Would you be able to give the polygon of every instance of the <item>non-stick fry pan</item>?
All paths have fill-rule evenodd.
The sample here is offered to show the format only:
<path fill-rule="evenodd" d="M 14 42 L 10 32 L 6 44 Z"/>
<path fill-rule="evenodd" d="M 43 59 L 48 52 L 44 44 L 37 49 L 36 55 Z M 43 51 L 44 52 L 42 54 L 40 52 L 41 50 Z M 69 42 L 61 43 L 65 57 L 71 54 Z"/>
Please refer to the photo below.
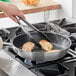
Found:
<path fill-rule="evenodd" d="M 37 48 L 39 47 L 34 47 L 36 48 L 32 50 L 34 51 L 30 52 L 27 50 L 25 50 L 25 51 L 21 49 L 24 43 L 29 42 L 27 41 L 31 41 L 31 40 L 27 34 L 23 34 L 18 36 L 14 38 L 13 42 L 13 46 L 15 47 L 18 54 L 19 55 L 24 58 L 27 59 L 34 61 L 51 61 L 56 60 L 60 58 L 61 58 L 66 55 L 68 50 L 71 45 L 71 40 L 70 42 L 69 38 L 63 36 L 58 34 L 50 33 L 45 33 L 50 40 L 54 47 L 53 49 L 57 49 L 61 51 L 53 52 L 55 51 L 51 52 L 44 52 L 44 50 L 40 49 Z M 39 42 L 39 41 L 44 39 L 44 37 L 39 35 L 39 33 L 35 32 L 31 33 L 31 34 L 35 39 L 36 40 Z"/>

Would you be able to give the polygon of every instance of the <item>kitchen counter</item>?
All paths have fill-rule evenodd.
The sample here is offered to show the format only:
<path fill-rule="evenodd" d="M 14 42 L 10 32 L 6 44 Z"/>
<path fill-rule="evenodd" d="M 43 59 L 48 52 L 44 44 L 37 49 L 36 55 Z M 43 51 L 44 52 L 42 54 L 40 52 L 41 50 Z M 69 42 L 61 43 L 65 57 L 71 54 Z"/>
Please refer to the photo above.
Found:
<path fill-rule="evenodd" d="M 9 0 L 14 4 L 21 10 L 22 10 L 23 13 L 26 14 L 38 12 L 44 11 L 53 10 L 60 9 L 61 5 L 60 7 L 60 4 L 51 0 L 47 0 L 43 1 L 45 0 L 40 0 L 39 4 L 35 6 L 36 5 L 32 6 L 26 5 L 21 1 L 23 0 Z M 6 17 L 4 13 L 2 11 L 0 14 L 0 18 L 5 17 Z"/>
<path fill-rule="evenodd" d="M 22 65 L 10 56 L 6 53 L 5 53 L 3 49 L 1 52 L 0 50 L 0 69 L 4 71 L 4 74 L 1 75 L 0 73 L 0 76 L 37 76 L 35 74 Z M 5 49 L 5 51 L 6 51 L 6 50 Z M 7 75 L 4 75 L 5 74 Z"/>

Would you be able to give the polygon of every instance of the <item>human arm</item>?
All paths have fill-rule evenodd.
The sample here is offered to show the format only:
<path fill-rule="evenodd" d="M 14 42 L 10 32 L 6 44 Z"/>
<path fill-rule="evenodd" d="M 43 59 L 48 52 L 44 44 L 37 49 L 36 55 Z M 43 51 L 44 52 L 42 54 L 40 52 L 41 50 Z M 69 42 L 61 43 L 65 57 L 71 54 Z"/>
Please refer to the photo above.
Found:
<path fill-rule="evenodd" d="M 17 22 L 17 19 L 13 16 L 19 16 L 23 18 L 25 18 L 23 14 L 15 5 L 7 3 L 0 1 L 0 9 L 3 10 L 4 13 L 9 17 L 16 22 Z"/>

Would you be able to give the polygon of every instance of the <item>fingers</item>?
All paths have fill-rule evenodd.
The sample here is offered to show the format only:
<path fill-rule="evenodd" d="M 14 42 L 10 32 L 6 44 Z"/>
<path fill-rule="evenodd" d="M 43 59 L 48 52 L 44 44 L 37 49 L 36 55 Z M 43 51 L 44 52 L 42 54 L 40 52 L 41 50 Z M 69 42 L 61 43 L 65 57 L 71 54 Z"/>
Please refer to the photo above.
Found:
<path fill-rule="evenodd" d="M 25 17 L 21 11 L 18 15 L 19 16 L 25 19 Z"/>
<path fill-rule="evenodd" d="M 10 15 L 11 16 L 8 15 L 11 19 L 17 23 L 20 19 L 16 19 L 15 16 L 19 16 L 25 19 L 25 17 L 22 12 L 18 12 L 18 14 Z"/>
<path fill-rule="evenodd" d="M 13 16 L 9 16 L 11 19 L 17 23 L 19 21 Z"/>

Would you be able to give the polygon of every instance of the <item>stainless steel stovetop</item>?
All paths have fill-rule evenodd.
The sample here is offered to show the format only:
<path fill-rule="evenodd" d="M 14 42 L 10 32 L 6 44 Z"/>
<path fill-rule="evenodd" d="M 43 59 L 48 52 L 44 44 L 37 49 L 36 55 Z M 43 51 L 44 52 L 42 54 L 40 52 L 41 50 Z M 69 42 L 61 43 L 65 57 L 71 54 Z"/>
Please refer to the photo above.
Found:
<path fill-rule="evenodd" d="M 38 76 L 75 76 L 76 64 L 76 49 L 75 51 L 76 47 L 76 33 L 75 35 L 76 31 L 73 30 L 74 27 L 75 30 L 76 26 L 76 23 L 70 23 L 65 20 L 62 22 L 63 23 L 59 25 L 60 20 L 57 20 L 55 21 L 50 22 L 53 23 L 57 25 L 71 33 L 71 37 L 70 38 L 72 41 L 72 46 L 70 48 L 73 50 L 68 50 L 68 54 L 63 58 L 62 58 L 59 60 L 51 62 L 49 61 L 50 62 L 46 62 L 38 64 L 37 63 L 32 61 L 32 62 L 21 57 L 14 53 L 12 48 L 9 46 L 4 46 L 5 53 L 6 53 L 12 57 L 13 59 L 17 61 L 22 65 L 31 71 L 33 71 L 31 72 Z M 8 42 L 12 41 L 13 38 L 17 35 L 24 33 L 21 29 L 20 27 L 14 27 L 16 28 L 11 28 L 7 29 L 10 31 L 10 34 L 8 34 L 6 33 L 5 35 L 4 31 L 0 30 L 1 31 L 0 34 L 3 38 L 3 40 Z M 37 23 L 39 24 L 34 24 L 34 26 L 35 26 L 41 30 L 42 31 L 47 31 L 46 27 L 46 23 Z M 29 28 L 28 30 L 31 32 L 32 30 L 33 32 L 33 30 Z M 51 26 L 49 26 L 49 30 L 51 30 Z M 71 27 L 72 27 L 72 29 L 70 28 Z M 71 31 L 69 30 L 70 29 L 71 29 Z M 28 28 L 27 26 L 26 28 Z"/>

